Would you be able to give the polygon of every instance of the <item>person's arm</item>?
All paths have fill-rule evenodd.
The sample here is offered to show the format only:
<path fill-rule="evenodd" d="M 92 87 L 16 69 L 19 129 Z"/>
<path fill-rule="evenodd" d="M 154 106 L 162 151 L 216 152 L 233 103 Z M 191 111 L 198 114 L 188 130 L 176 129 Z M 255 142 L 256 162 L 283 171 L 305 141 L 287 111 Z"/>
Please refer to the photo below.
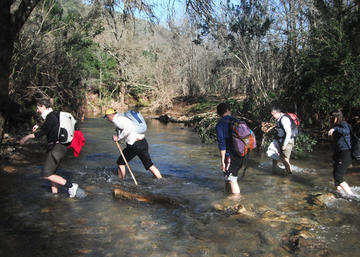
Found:
<path fill-rule="evenodd" d="M 282 148 L 283 150 L 285 149 L 287 144 L 290 142 L 291 138 L 291 124 L 290 117 L 289 119 L 286 115 L 285 117 L 281 119 L 281 122 L 285 132 L 285 136 L 284 141 Z"/>
<path fill-rule="evenodd" d="M 29 134 L 21 139 L 20 142 L 20 144 L 24 144 L 27 140 L 34 138 L 35 138 L 35 134 L 34 134 L 38 128 L 39 127 L 38 125 L 34 125 L 32 129 L 32 132 L 34 133 Z"/>
<path fill-rule="evenodd" d="M 224 130 L 226 129 L 224 123 L 219 123 L 216 127 L 217 137 L 218 145 L 220 153 L 221 163 L 222 170 L 225 172 L 226 170 L 225 164 L 226 146 L 226 141 L 225 132 Z"/>
<path fill-rule="evenodd" d="M 23 144 L 21 145 L 25 144 L 26 141 L 30 139 L 35 138 L 35 137 L 34 133 L 30 133 L 32 134 L 28 134 L 28 135 L 23 137 L 20 141 L 20 144 Z"/>
<path fill-rule="evenodd" d="M 332 136 L 335 131 L 339 133 L 344 136 L 350 135 L 351 131 L 350 126 L 346 125 L 348 124 L 344 125 L 342 122 L 341 125 L 342 126 L 336 126 L 333 128 L 332 128 L 328 131 L 328 135 L 331 136 Z"/>
<path fill-rule="evenodd" d="M 226 172 L 225 158 L 226 154 L 226 150 L 220 150 L 221 165 L 223 173 L 224 172 Z"/>
<path fill-rule="evenodd" d="M 128 118 L 124 117 L 117 117 L 114 121 L 115 126 L 122 132 L 117 136 L 116 135 L 117 140 L 115 141 L 118 141 L 122 139 L 127 137 L 130 134 L 132 127 L 131 121 Z M 114 136 L 113 139 L 115 140 Z"/>
<path fill-rule="evenodd" d="M 350 131 L 351 133 L 350 129 L 349 125 L 348 125 L 344 122 L 340 124 L 342 125 L 340 126 L 338 126 L 334 127 L 334 131 L 335 131 L 343 135 L 344 136 L 350 135 Z"/>

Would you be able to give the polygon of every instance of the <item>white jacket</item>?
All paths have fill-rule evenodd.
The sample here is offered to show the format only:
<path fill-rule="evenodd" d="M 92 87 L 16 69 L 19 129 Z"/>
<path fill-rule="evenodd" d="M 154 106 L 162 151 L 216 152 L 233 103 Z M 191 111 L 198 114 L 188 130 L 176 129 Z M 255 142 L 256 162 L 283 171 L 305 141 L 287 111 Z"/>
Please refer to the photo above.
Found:
<path fill-rule="evenodd" d="M 116 114 L 113 120 L 114 125 L 119 129 L 120 129 L 121 133 L 118 135 L 119 139 L 120 140 L 124 138 L 126 143 L 130 145 L 132 145 L 138 140 L 142 140 L 145 136 L 144 134 L 140 134 L 136 132 L 131 120 L 128 118 L 120 114 Z"/>
<path fill-rule="evenodd" d="M 291 137 L 291 122 L 290 118 L 286 116 L 284 118 L 282 117 L 286 114 L 282 113 L 280 117 L 277 121 L 278 125 L 277 129 L 278 135 L 278 137 L 283 139 L 283 144 L 281 145 L 286 146 L 290 141 L 294 141 L 293 140 Z M 284 129 L 284 131 L 280 126 L 280 122 L 281 120 L 281 124 Z M 282 142 L 282 140 L 279 141 Z"/>

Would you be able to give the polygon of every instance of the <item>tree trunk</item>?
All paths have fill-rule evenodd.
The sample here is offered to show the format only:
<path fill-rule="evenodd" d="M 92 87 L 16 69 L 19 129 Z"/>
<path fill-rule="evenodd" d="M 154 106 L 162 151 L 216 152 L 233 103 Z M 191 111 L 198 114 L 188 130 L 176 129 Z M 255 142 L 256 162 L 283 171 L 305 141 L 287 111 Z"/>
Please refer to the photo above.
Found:
<path fill-rule="evenodd" d="M 0 144 L 2 141 L 6 121 L 8 115 L 11 110 L 8 110 L 9 96 L 9 82 L 11 59 L 15 40 L 17 37 L 19 32 L 34 8 L 41 0 L 23 0 L 19 1 L 7 0 L 0 0 Z"/>
<path fill-rule="evenodd" d="M 7 119 L 8 107 L 9 80 L 11 55 L 12 53 L 14 42 L 14 38 L 12 29 L 13 27 L 10 17 L 10 7 L 8 1 L 0 1 L 0 37 L 0 99 L 0 142 L 1 144 L 4 132 L 4 127 Z M 3 11 L 7 9 L 9 11 Z"/>

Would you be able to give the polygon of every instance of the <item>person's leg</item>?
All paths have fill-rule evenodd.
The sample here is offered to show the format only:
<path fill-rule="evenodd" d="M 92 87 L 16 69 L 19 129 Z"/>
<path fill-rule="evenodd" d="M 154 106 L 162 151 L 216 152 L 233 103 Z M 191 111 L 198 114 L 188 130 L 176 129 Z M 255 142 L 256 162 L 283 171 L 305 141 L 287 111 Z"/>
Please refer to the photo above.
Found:
<path fill-rule="evenodd" d="M 272 171 L 275 171 L 277 167 L 278 163 L 278 161 L 273 159 L 272 162 Z"/>
<path fill-rule="evenodd" d="M 345 191 L 345 193 L 349 194 L 347 195 L 351 195 L 354 196 L 355 195 L 350 188 L 348 184 L 345 181 L 343 182 L 338 186 L 337 185 L 337 189 L 340 193 L 341 191 L 341 189 Z"/>
<path fill-rule="evenodd" d="M 117 161 L 118 167 L 118 175 L 120 179 L 125 179 L 126 175 L 126 163 L 133 159 L 136 155 L 137 154 L 136 150 L 133 146 L 129 145 L 128 144 L 124 150 L 123 149 L 123 154 L 125 158 L 125 159 L 120 155 Z M 126 162 L 124 161 L 126 160 Z"/>
<path fill-rule="evenodd" d="M 292 174 L 290 161 L 286 157 L 282 157 L 281 159 L 285 167 L 287 174 Z"/>
<path fill-rule="evenodd" d="M 237 181 L 230 181 L 231 193 L 234 195 L 240 195 L 240 188 Z"/>
<path fill-rule="evenodd" d="M 124 179 L 125 179 L 126 174 L 126 170 L 125 165 L 118 165 L 118 174 L 119 178 Z"/>
<path fill-rule="evenodd" d="M 145 169 L 150 171 L 157 179 L 161 179 L 162 177 L 161 173 L 153 163 L 152 161 L 149 153 L 147 140 L 144 137 L 144 139 L 135 143 L 134 146 L 137 150 L 137 154 L 143 164 Z"/>
<path fill-rule="evenodd" d="M 237 183 L 238 177 L 238 171 L 242 168 L 244 161 L 244 157 L 242 157 L 235 155 L 231 155 L 231 157 L 226 161 L 230 161 L 230 164 L 228 169 L 228 173 L 226 176 L 226 180 L 228 180 L 230 185 L 231 193 L 235 196 L 240 196 L 240 188 L 238 182 Z"/>
<path fill-rule="evenodd" d="M 292 174 L 291 166 L 290 162 L 290 158 L 291 154 L 294 144 L 293 140 L 292 142 L 291 140 L 286 146 L 285 150 L 282 150 L 281 153 L 281 160 L 283 163 L 285 167 L 287 174 Z"/>
<path fill-rule="evenodd" d="M 225 193 L 232 193 L 230 182 L 230 181 L 226 179 L 225 182 L 225 184 L 224 189 Z"/>
<path fill-rule="evenodd" d="M 162 177 L 161 173 L 160 172 L 156 167 L 157 166 L 151 165 L 153 166 L 149 167 L 150 172 L 152 172 L 152 173 L 156 178 L 161 179 Z"/>
<path fill-rule="evenodd" d="M 67 151 L 67 147 L 63 145 L 59 144 L 56 144 L 48 153 L 44 166 L 43 171 L 43 175 L 42 173 L 43 178 L 49 180 L 51 183 L 51 190 L 53 194 L 57 194 L 58 193 L 58 189 L 57 185 L 65 186 L 67 188 L 71 188 L 73 184 L 69 181 L 65 180 L 64 178 L 60 176 L 55 173 L 60 164 L 61 160 L 65 157 Z"/>
<path fill-rule="evenodd" d="M 351 155 L 350 151 L 345 151 L 338 153 L 334 158 L 334 166 L 333 175 L 335 183 L 335 188 L 336 186 L 337 191 L 341 192 L 342 190 L 346 193 L 350 195 L 354 195 L 354 194 L 347 183 L 345 182 L 344 177 L 345 174 L 347 169 L 351 163 Z"/>

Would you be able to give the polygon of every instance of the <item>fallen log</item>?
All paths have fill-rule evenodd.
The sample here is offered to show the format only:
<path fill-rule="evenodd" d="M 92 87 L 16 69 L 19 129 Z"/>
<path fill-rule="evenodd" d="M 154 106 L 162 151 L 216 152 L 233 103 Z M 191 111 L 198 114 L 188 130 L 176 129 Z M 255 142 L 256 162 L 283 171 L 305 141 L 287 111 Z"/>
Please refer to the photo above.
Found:
<path fill-rule="evenodd" d="M 169 196 L 160 195 L 156 195 L 150 192 L 146 191 L 143 190 L 142 193 L 132 192 L 130 191 L 133 189 L 120 188 L 120 186 L 117 186 L 113 191 L 115 199 L 116 198 L 120 198 L 128 200 L 143 202 L 153 203 L 157 203 L 173 205 L 175 206 L 184 208 L 185 207 L 187 203 L 171 197 Z"/>

